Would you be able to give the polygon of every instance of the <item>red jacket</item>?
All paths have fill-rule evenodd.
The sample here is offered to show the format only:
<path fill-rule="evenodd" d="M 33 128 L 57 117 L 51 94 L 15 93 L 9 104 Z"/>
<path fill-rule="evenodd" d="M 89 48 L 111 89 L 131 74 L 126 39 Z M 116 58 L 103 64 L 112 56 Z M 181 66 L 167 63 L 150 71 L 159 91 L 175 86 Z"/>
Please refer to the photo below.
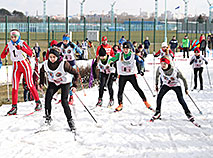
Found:
<path fill-rule="evenodd" d="M 33 53 L 31 49 L 24 40 L 23 45 L 26 47 L 22 47 L 21 50 L 25 52 L 27 55 L 31 57 Z M 2 53 L 1 54 L 1 58 L 3 59 L 8 55 L 9 51 L 8 44 L 7 44 L 4 49 Z"/>
<path fill-rule="evenodd" d="M 154 56 L 156 57 L 160 55 L 161 54 L 161 50 L 164 52 L 166 52 L 166 50 L 160 49 Z M 169 53 L 174 59 L 175 56 L 174 52 L 170 49 L 169 48 Z"/>
<path fill-rule="evenodd" d="M 102 44 L 103 47 L 106 51 L 107 55 L 111 55 L 109 56 L 114 57 L 115 56 L 112 46 L 111 46 L 108 44 L 104 45 Z M 101 46 L 102 45 L 98 46 L 96 53 L 96 58 L 99 54 L 99 51 L 101 47 Z"/>

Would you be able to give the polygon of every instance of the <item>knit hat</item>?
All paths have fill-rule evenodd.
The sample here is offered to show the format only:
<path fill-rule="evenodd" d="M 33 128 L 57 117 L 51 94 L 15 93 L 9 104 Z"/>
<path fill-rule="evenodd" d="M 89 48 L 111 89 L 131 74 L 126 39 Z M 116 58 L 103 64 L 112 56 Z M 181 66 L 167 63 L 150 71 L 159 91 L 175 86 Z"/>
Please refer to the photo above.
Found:
<path fill-rule="evenodd" d="M 161 46 L 162 47 L 168 47 L 167 43 L 165 42 L 163 42 Z"/>
<path fill-rule="evenodd" d="M 60 48 L 53 46 L 55 47 L 51 48 L 49 54 L 53 54 L 57 57 L 61 56 L 60 55 Z"/>
<path fill-rule="evenodd" d="M 102 41 L 107 41 L 107 37 L 105 36 L 103 36 L 102 39 Z"/>
<path fill-rule="evenodd" d="M 200 53 L 200 50 L 197 46 L 194 50 L 194 53 Z"/>
<path fill-rule="evenodd" d="M 106 51 L 101 45 L 101 48 L 99 50 L 99 56 L 105 56 L 106 55 Z"/>
<path fill-rule="evenodd" d="M 138 47 L 138 49 L 143 48 L 143 45 L 141 43 Z"/>
<path fill-rule="evenodd" d="M 161 56 L 160 63 L 165 62 L 166 64 L 170 64 L 170 60 L 168 56 L 163 56 L 162 58 Z"/>
<path fill-rule="evenodd" d="M 54 41 L 51 41 L 50 46 L 52 46 L 52 47 L 57 45 L 58 44 L 56 40 L 52 40 Z"/>
<path fill-rule="evenodd" d="M 123 48 L 130 48 L 129 44 L 126 42 L 123 43 Z"/>

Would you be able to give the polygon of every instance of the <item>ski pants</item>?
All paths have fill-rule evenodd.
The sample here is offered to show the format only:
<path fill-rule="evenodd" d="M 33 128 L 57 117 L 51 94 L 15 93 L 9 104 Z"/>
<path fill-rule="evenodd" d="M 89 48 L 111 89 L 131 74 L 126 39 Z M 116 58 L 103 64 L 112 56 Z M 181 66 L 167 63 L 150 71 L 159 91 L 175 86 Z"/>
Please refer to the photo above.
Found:
<path fill-rule="evenodd" d="M 33 83 L 32 76 L 32 70 L 30 64 L 25 60 L 21 60 L 23 61 L 14 61 L 13 64 L 12 88 L 12 104 L 15 105 L 17 104 L 18 100 L 18 92 L 20 79 L 22 74 L 23 74 L 27 85 L 29 89 L 35 100 L 36 101 L 40 100 L 39 99 L 38 93 Z"/>
<path fill-rule="evenodd" d="M 185 53 L 187 53 L 187 58 L 189 58 L 189 49 L 187 48 L 183 48 L 183 58 L 185 58 Z"/>
<path fill-rule="evenodd" d="M 160 112 L 161 110 L 161 104 L 163 96 L 170 90 L 174 90 L 177 96 L 179 102 L 182 106 L 185 112 L 185 114 L 190 113 L 190 112 L 186 103 L 183 97 L 182 91 L 180 86 L 174 87 L 170 87 L 166 85 L 163 85 L 161 88 L 159 93 L 157 97 L 157 106 L 156 111 Z"/>
<path fill-rule="evenodd" d="M 197 88 L 197 74 L 199 71 L 200 88 L 202 89 L 203 87 L 203 78 L 202 77 L 203 67 L 199 67 L 201 68 L 194 68 L 194 85 L 195 83 L 194 88 Z"/>
<path fill-rule="evenodd" d="M 111 100 L 113 100 L 113 94 L 114 94 L 112 86 L 113 86 L 113 82 L 112 78 L 113 74 L 108 74 L 100 72 L 100 77 L 99 92 L 99 98 L 102 98 L 103 96 L 105 84 L 108 88 L 110 99 Z"/>
<path fill-rule="evenodd" d="M 143 92 L 140 88 L 137 82 L 137 80 L 135 74 L 133 75 L 127 75 L 129 76 L 120 75 L 119 79 L 119 83 L 118 98 L 118 104 L 122 104 L 123 96 L 123 94 L 124 88 L 128 80 L 131 83 L 134 88 L 138 93 L 143 100 L 144 101 L 146 101 L 146 98 Z"/>
<path fill-rule="evenodd" d="M 49 82 L 49 85 L 46 92 L 45 101 L 45 114 L 47 115 L 51 115 L 51 107 L 52 109 L 51 103 L 53 96 L 60 88 L 61 90 L 61 101 L 64 111 L 65 114 L 67 119 L 68 120 L 72 118 L 71 111 L 71 110 L 68 104 L 68 96 L 70 87 L 70 83 L 58 85 L 58 86 L 53 83 L 54 82 Z"/>

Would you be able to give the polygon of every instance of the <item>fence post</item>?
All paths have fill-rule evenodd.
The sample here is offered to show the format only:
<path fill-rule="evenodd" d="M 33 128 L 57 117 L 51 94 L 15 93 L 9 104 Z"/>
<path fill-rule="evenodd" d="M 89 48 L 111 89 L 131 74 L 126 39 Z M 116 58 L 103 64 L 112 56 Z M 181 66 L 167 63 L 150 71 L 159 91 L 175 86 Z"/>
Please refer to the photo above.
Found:
<path fill-rule="evenodd" d="M 52 40 L 54 40 L 54 30 L 52 30 Z"/>
<path fill-rule="evenodd" d="M 154 45 L 153 50 L 155 53 L 155 45 L 156 47 L 155 42 L 156 30 L 156 19 L 154 19 L 154 30 L 153 39 Z"/>
<path fill-rule="evenodd" d="M 144 27 L 144 19 L 142 17 L 141 26 L 141 45 L 143 42 L 143 35 L 144 31 L 143 33 L 144 29 L 143 31 Z"/>
<path fill-rule="evenodd" d="M 117 36 L 117 18 L 115 18 L 115 36 L 114 43 L 116 46 Z"/>
<path fill-rule="evenodd" d="M 196 34 L 196 39 L 198 39 L 198 22 L 196 20 L 196 32 L 195 30 Z"/>
<path fill-rule="evenodd" d="M 27 20 L 27 37 L 28 45 L 30 45 L 30 17 L 28 15 Z"/>
<path fill-rule="evenodd" d="M 129 40 L 131 40 L 131 19 L 129 17 Z"/>
<path fill-rule="evenodd" d="M 176 38 L 178 41 L 178 28 L 179 30 L 178 25 L 178 19 L 176 19 Z"/>
<path fill-rule="evenodd" d="M 8 37 L 7 31 L 8 27 L 7 29 L 8 23 L 8 16 L 5 16 L 5 45 L 7 45 L 7 37 L 8 39 L 7 35 Z"/>
<path fill-rule="evenodd" d="M 187 18 L 186 29 L 186 34 L 188 37 L 188 20 Z"/>
<path fill-rule="evenodd" d="M 205 20 L 205 38 L 206 40 L 207 28 L 207 20 Z"/>
<path fill-rule="evenodd" d="M 68 26 L 69 20 L 68 22 L 68 17 L 66 17 L 66 33 L 69 33 Z"/>
<path fill-rule="evenodd" d="M 87 39 L 86 38 L 86 18 L 84 16 L 84 29 L 83 40 Z"/>
<path fill-rule="evenodd" d="M 49 48 L 50 40 L 50 17 L 48 15 L 48 46 Z"/>
<path fill-rule="evenodd" d="M 100 31 L 99 38 L 99 43 L 101 44 L 102 31 L 102 18 L 100 18 L 100 28 L 99 33 Z"/>

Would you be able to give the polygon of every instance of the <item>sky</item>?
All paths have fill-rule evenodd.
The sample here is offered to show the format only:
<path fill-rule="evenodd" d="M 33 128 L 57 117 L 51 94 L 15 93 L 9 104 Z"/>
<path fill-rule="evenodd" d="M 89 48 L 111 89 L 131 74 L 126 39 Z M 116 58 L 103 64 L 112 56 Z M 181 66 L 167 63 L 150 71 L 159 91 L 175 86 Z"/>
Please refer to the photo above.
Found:
<path fill-rule="evenodd" d="M 139 15 L 141 7 L 141 10 L 149 13 L 154 12 L 154 4 L 155 0 L 131 0 L 133 1 L 127 0 L 86 0 L 84 4 L 84 14 L 96 13 L 99 14 L 103 13 L 106 14 L 111 8 L 111 4 L 116 1 L 114 8 L 116 13 L 128 12 L 130 14 Z M 4 8 L 12 12 L 14 10 L 22 11 L 24 13 L 28 12 L 30 16 L 35 15 L 37 10 L 39 15 L 43 15 L 43 0 L 0 0 L 0 4 L 1 4 L 0 8 Z M 209 16 L 209 6 L 206 0 L 189 0 L 188 14 L 197 15 L 204 13 Z M 65 0 L 47 0 L 47 15 L 49 16 L 54 15 L 65 14 Z M 184 0 L 167 0 L 167 8 L 174 13 L 184 13 Z M 69 6 L 69 15 L 73 15 L 80 14 L 80 0 L 68 0 Z M 158 13 L 159 15 L 164 12 L 165 6 L 165 0 L 158 0 L 159 8 Z M 174 9 L 180 5 L 180 9 L 176 10 Z M 210 0 L 212 3 L 213 5 L 213 0 Z"/>

